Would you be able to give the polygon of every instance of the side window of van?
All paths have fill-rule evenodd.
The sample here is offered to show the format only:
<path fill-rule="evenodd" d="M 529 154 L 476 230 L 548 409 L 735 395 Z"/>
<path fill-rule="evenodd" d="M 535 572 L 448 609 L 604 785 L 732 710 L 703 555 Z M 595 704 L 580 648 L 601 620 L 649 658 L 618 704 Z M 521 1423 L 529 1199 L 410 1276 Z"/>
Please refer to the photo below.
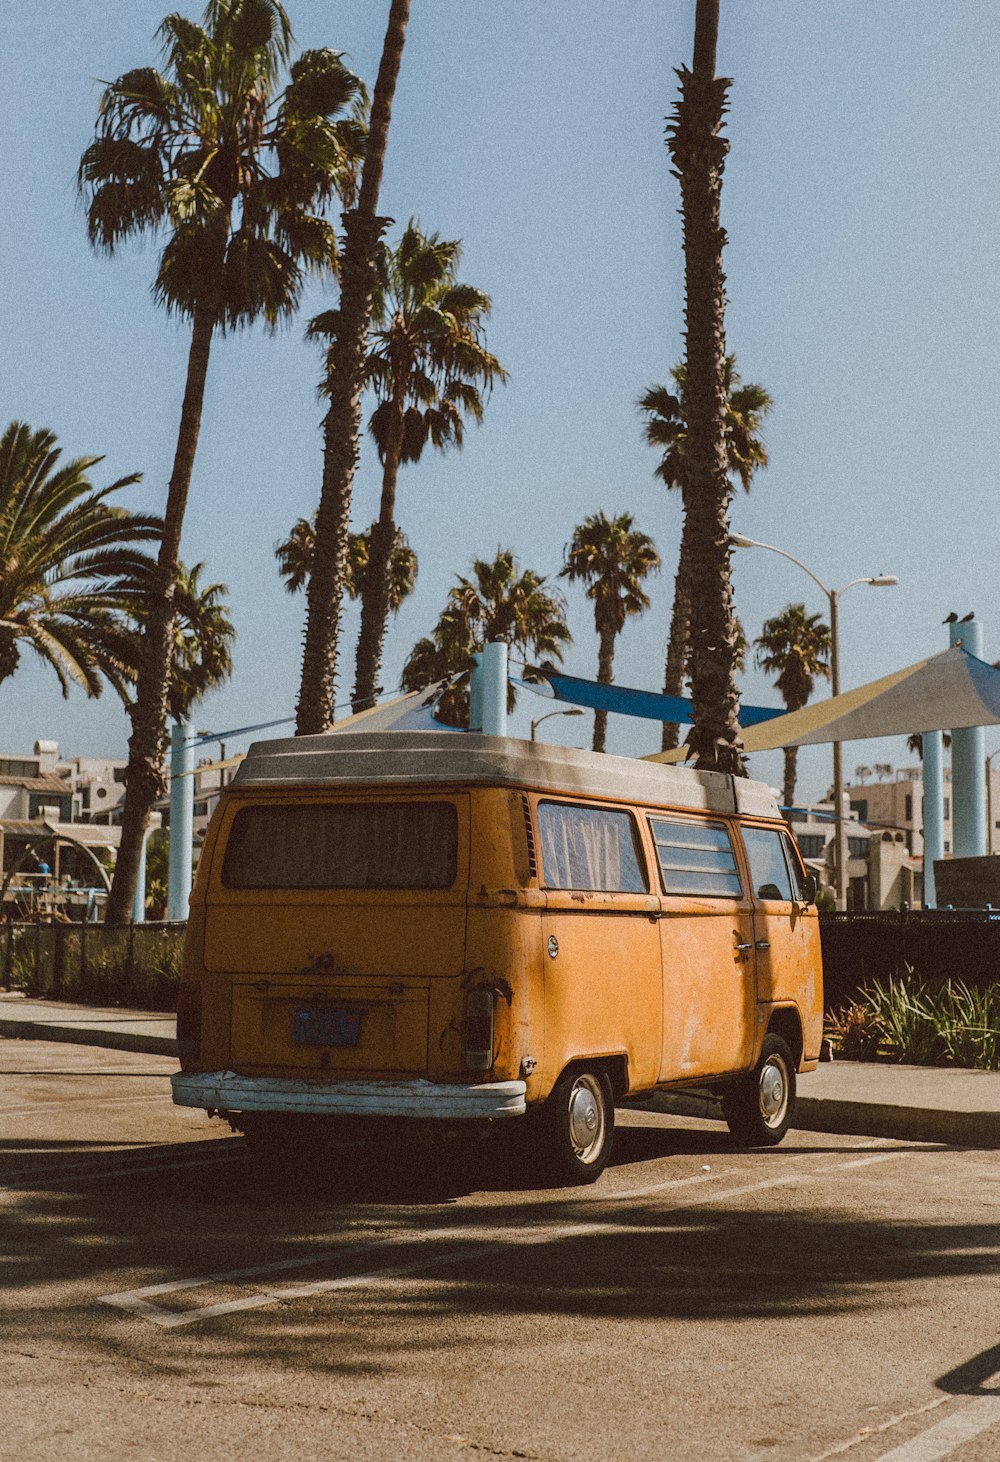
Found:
<path fill-rule="evenodd" d="M 777 829 L 745 827 L 742 830 L 749 861 L 754 894 L 760 900 L 792 901 L 793 896 L 790 871 L 783 846 L 783 834 Z"/>
<path fill-rule="evenodd" d="M 781 832 L 782 845 L 788 865 L 791 877 L 791 882 L 797 896 L 801 897 L 803 893 L 803 887 L 806 876 L 803 870 L 801 860 L 791 839 L 787 833 Z"/>
<path fill-rule="evenodd" d="M 724 824 L 694 824 L 657 817 L 650 819 L 665 894 L 737 898 L 741 896 L 742 890 L 736 858 L 728 830 Z"/>
<path fill-rule="evenodd" d="M 644 871 L 633 818 L 628 812 L 542 801 L 538 806 L 538 821 L 545 886 L 549 888 L 611 892 L 642 893 L 649 891 Z"/>

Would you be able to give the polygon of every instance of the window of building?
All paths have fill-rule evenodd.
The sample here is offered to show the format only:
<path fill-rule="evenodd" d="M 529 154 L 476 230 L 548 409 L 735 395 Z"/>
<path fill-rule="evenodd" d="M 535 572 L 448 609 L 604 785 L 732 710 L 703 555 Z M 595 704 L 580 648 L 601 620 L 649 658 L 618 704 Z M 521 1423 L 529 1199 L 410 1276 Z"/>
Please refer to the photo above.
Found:
<path fill-rule="evenodd" d="M 945 840 L 943 846 L 944 853 L 947 854 L 951 852 L 951 845 L 949 840 Z"/>
<path fill-rule="evenodd" d="M 648 882 L 644 873 L 635 824 L 630 813 L 605 809 L 542 801 L 537 808 L 544 883 L 547 888 L 609 892 L 642 893 L 648 891 Z"/>
<path fill-rule="evenodd" d="M 949 820 L 951 815 L 950 808 L 950 798 L 943 798 L 943 817 L 945 821 Z"/>
<path fill-rule="evenodd" d="M 11 778 L 36 778 L 39 774 L 39 765 L 37 761 L 31 761 L 12 758 L 0 758 L 0 776 Z"/>
<path fill-rule="evenodd" d="M 904 800 L 904 821 L 909 824 L 913 819 L 913 799 L 912 794 L 906 794 Z"/>
<path fill-rule="evenodd" d="M 862 799 L 850 802 L 850 809 L 859 822 L 867 822 L 868 818 L 868 803 L 867 799 Z"/>
<path fill-rule="evenodd" d="M 72 795 L 62 797 L 49 793 L 30 793 L 28 800 L 28 817 L 33 820 L 41 816 L 42 807 L 57 809 L 57 821 L 72 821 Z"/>
<path fill-rule="evenodd" d="M 724 824 L 695 824 L 663 818 L 650 818 L 660 869 L 664 894 L 734 898 L 742 896 L 742 888 L 735 854 L 728 830 Z"/>
<path fill-rule="evenodd" d="M 824 852 L 826 841 L 822 834 L 802 834 L 796 838 L 800 851 L 805 858 L 817 858 L 822 856 Z"/>
<path fill-rule="evenodd" d="M 857 858 L 865 858 L 868 856 L 869 844 L 869 840 L 865 838 L 851 837 L 848 840 L 848 852 L 850 857 Z"/>
<path fill-rule="evenodd" d="M 193 816 L 198 817 L 204 817 L 208 815 L 208 805 L 207 801 L 196 801 L 193 805 Z"/>
<path fill-rule="evenodd" d="M 239 810 L 232 824 L 222 870 L 223 886 L 233 889 L 447 888 L 454 882 L 457 870 L 458 814 L 454 804 L 439 802 L 414 803 L 312 804 L 249 807 Z"/>

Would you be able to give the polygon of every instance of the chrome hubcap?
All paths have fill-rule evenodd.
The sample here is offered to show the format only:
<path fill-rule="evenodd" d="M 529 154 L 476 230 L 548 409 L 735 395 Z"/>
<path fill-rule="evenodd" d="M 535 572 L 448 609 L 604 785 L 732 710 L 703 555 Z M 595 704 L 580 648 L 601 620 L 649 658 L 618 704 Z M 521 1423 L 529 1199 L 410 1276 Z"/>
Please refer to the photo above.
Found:
<path fill-rule="evenodd" d="M 570 1139 L 575 1154 L 580 1161 L 588 1163 L 596 1159 L 604 1146 L 605 1128 L 604 1094 L 598 1079 L 589 1073 L 580 1076 L 574 1083 L 569 1094 L 568 1121 Z"/>
<path fill-rule="evenodd" d="M 788 1085 L 783 1063 L 773 1058 L 765 1064 L 760 1073 L 759 1090 L 760 1110 L 766 1124 L 770 1127 L 778 1127 L 784 1118 L 788 1099 Z"/>

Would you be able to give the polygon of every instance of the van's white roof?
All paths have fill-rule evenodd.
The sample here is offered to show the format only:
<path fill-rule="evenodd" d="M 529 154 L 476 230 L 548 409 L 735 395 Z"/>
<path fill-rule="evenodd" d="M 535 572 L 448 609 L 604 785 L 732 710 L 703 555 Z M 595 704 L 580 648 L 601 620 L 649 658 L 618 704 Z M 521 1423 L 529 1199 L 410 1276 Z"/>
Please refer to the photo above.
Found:
<path fill-rule="evenodd" d="M 240 788 L 371 785 L 402 786 L 433 783 L 507 786 L 723 813 L 737 812 L 768 817 L 779 817 L 776 799 L 765 783 L 723 774 L 507 738 L 433 731 L 336 733 L 253 742 L 232 783 Z"/>

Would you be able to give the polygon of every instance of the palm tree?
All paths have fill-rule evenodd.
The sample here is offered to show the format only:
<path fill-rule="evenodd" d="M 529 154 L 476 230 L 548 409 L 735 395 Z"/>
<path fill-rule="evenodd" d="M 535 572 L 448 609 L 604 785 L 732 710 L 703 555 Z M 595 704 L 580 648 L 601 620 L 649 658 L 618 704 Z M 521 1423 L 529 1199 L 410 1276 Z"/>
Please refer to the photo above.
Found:
<path fill-rule="evenodd" d="M 399 465 L 419 460 L 428 441 L 440 451 L 463 444 L 465 415 L 479 422 L 483 414 L 483 390 L 507 376 L 499 362 L 483 345 L 482 327 L 492 308 L 489 295 L 456 279 L 462 244 L 423 233 L 412 218 L 396 248 L 382 252 L 382 277 L 373 302 L 365 378 L 374 389 L 378 403 L 368 424 L 383 467 L 379 518 L 371 530 L 369 561 L 362 589 L 362 609 L 353 699 L 355 713 L 374 702 L 391 596 L 390 561 L 397 534 L 395 508 Z M 311 325 L 313 335 L 327 335 L 336 329 L 336 313 L 319 316 Z"/>
<path fill-rule="evenodd" d="M 560 575 L 570 581 L 587 584 L 586 595 L 593 601 L 595 625 L 599 638 L 598 684 L 612 684 L 615 642 L 627 619 L 645 611 L 651 603 L 642 586 L 643 580 L 660 566 L 660 558 L 652 539 L 634 528 L 632 515 L 624 512 L 610 521 L 602 511 L 588 517 L 574 531 Z M 594 718 L 593 751 L 605 751 L 607 712 L 598 710 Z"/>
<path fill-rule="evenodd" d="M 725 334 L 725 279 L 721 258 L 726 236 L 720 222 L 721 183 L 728 141 L 721 135 L 730 82 L 714 76 L 720 0 L 697 0 L 692 70 L 680 67 L 680 96 L 668 127 L 668 145 L 681 190 L 685 264 L 686 375 L 685 408 L 688 429 L 685 447 L 685 559 L 691 592 L 690 665 L 693 723 L 689 741 L 697 767 L 745 775 L 738 720 L 739 697 L 735 676 L 736 653 L 730 572 L 728 508 L 732 490 L 726 449 Z"/>
<path fill-rule="evenodd" d="M 768 454 L 760 433 L 761 422 L 773 404 L 770 394 L 760 384 L 744 384 L 735 366 L 735 355 L 726 355 L 724 366 L 726 401 L 726 451 L 730 478 L 737 478 L 747 493 L 757 470 L 767 465 Z M 676 391 L 655 384 L 640 397 L 639 407 L 646 414 L 645 441 L 664 452 L 655 472 L 669 490 L 684 488 L 688 430 L 685 400 L 687 373 L 683 362 L 670 370 Z M 663 690 L 665 695 L 683 695 L 690 641 L 689 534 L 686 530 L 682 535 L 667 647 Z M 661 750 L 674 750 L 680 737 L 677 723 L 664 723 Z"/>
<path fill-rule="evenodd" d="M 906 746 L 908 751 L 915 754 L 922 762 L 923 756 L 923 733 L 912 733 L 907 737 Z M 942 735 L 942 749 L 949 749 L 951 745 L 951 734 L 945 731 Z M 995 665 L 995 668 L 1000 668 L 1000 665 Z"/>
<path fill-rule="evenodd" d="M 781 614 L 766 621 L 761 634 L 755 642 L 755 657 L 758 667 L 775 676 L 775 683 L 789 712 L 801 709 L 809 700 L 817 677 L 829 678 L 831 671 L 832 638 L 830 629 L 817 614 L 807 614 L 803 603 L 788 604 Z M 783 806 L 793 807 L 797 768 L 797 747 L 785 747 L 784 752 Z"/>
<path fill-rule="evenodd" d="M 322 732 L 331 723 L 338 653 L 341 604 L 345 585 L 353 482 L 360 451 L 361 397 L 365 380 L 367 335 L 377 283 L 380 240 L 390 220 L 377 214 L 393 99 L 406 37 L 411 0 L 390 0 L 389 14 L 372 105 L 357 205 L 343 214 L 345 237 L 340 276 L 340 298 L 329 353 L 329 406 L 324 423 L 324 454 L 321 496 L 316 518 L 316 550 L 308 587 L 308 607 L 296 725 L 297 735 Z"/>
<path fill-rule="evenodd" d="M 173 13 L 160 26 L 167 71 L 146 68 L 130 71 L 104 89 L 94 139 L 82 157 L 78 183 L 87 200 L 88 234 L 93 245 L 111 254 L 125 240 L 149 232 L 166 234 L 153 289 L 157 301 L 192 323 L 187 376 L 152 603 L 144 628 L 144 646 L 133 711 L 121 845 L 105 920 L 119 924 L 129 917 L 143 834 L 151 805 L 162 790 L 167 690 L 181 533 L 197 445 L 213 334 L 245 327 L 262 317 L 272 329 L 294 312 L 307 272 L 332 272 L 337 259 L 336 232 L 320 213 L 333 196 L 351 197 L 363 140 L 363 87 L 332 50 L 305 51 L 290 68 L 288 84 L 279 91 L 280 68 L 288 61 L 292 38 L 289 20 L 279 0 L 209 0 L 201 26 Z"/>
<path fill-rule="evenodd" d="M 493 561 L 475 560 L 470 577 L 460 576 L 449 592 L 448 599 L 431 636 L 417 641 L 401 673 L 403 690 L 418 690 L 440 680 L 455 676 L 456 682 L 438 703 L 438 718 L 448 724 L 469 727 L 468 675 L 472 655 L 489 642 L 504 640 L 513 651 L 540 659 L 561 660 L 564 646 L 572 639 L 565 621 L 565 604 L 560 595 L 547 588 L 547 580 L 532 570 L 520 571 L 512 550 L 499 550 Z M 508 689 L 508 704 L 512 709 L 516 700 L 512 687 Z"/>
<path fill-rule="evenodd" d="M 300 517 L 293 526 L 288 538 L 275 548 L 280 574 L 289 593 L 296 593 L 306 585 L 312 568 L 315 546 L 315 522 Z M 395 614 L 414 588 L 419 568 L 417 556 L 403 533 L 397 528 L 390 563 L 388 609 Z M 375 524 L 366 533 L 349 535 L 345 583 L 346 592 L 353 600 L 362 596 L 370 561 L 370 546 Z"/>
<path fill-rule="evenodd" d="M 161 519 L 135 514 L 109 502 L 111 495 L 141 480 L 141 474 L 128 475 L 99 490 L 94 488 L 87 473 L 104 459 L 99 456 L 81 457 L 59 466 L 60 451 L 51 430 L 32 431 L 25 423 L 14 421 L 0 437 L 0 683 L 14 674 L 20 659 L 19 644 L 26 644 L 55 671 L 65 696 L 74 682 L 90 696 L 99 696 L 105 678 L 120 689 L 123 684 L 117 660 L 104 649 L 100 627 L 137 596 L 133 580 L 149 573 L 153 561 L 135 545 L 160 538 Z"/>
<path fill-rule="evenodd" d="M 167 689 L 167 709 L 173 720 L 186 720 L 193 706 L 210 690 L 224 683 L 232 673 L 231 646 L 236 634 L 222 597 L 229 593 L 226 584 L 201 585 L 200 578 L 205 564 L 197 563 L 189 570 L 182 564 L 178 566 L 172 634 L 170 674 Z M 150 590 L 153 573 L 149 571 L 130 580 L 127 594 L 94 624 L 92 632 L 106 660 L 117 669 L 116 686 L 126 707 L 132 709 L 134 688 L 142 661 L 143 631 L 153 606 Z"/>

